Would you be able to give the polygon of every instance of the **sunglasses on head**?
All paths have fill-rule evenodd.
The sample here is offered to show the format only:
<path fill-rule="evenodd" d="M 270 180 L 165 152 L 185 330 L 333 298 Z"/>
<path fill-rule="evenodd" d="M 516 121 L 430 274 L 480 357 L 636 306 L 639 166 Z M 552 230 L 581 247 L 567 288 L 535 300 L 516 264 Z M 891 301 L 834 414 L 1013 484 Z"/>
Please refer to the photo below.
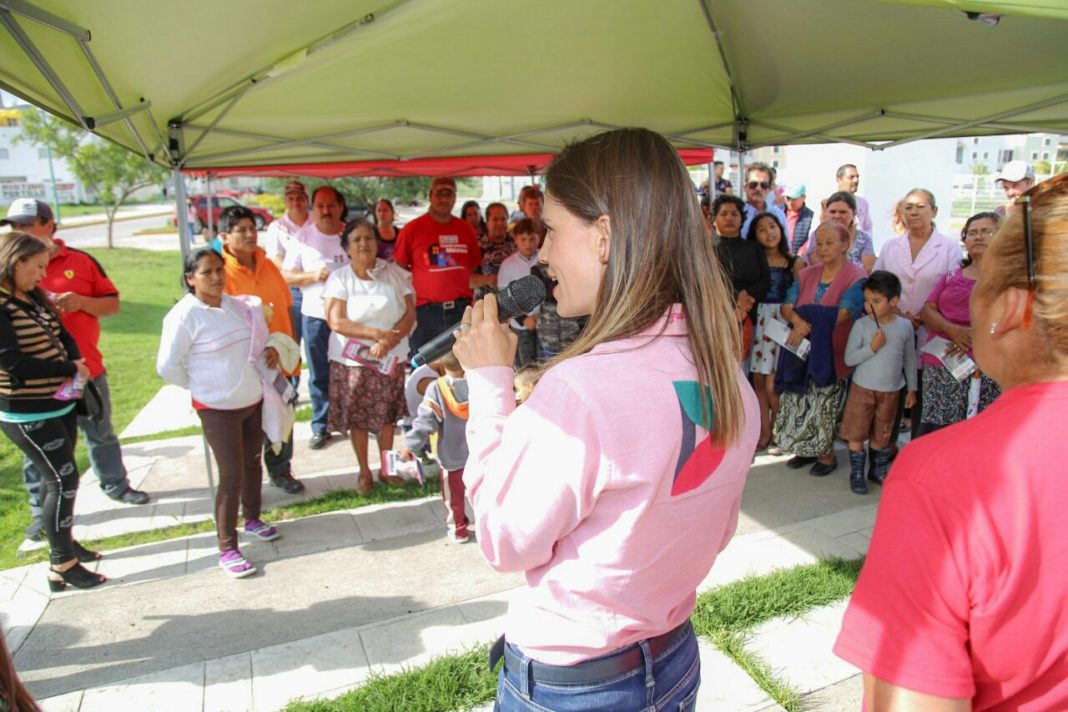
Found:
<path fill-rule="evenodd" d="M 767 182 L 750 181 L 746 186 L 750 189 L 755 189 L 759 188 L 765 190 L 769 189 L 771 184 Z"/>
<path fill-rule="evenodd" d="M 1035 271 L 1031 208 L 1031 190 L 1027 193 L 1017 198 L 1015 203 L 1021 207 L 1023 220 L 1028 288 L 1028 296 L 1023 319 L 1025 328 L 1031 328 L 1033 316 L 1033 301 L 1035 290 Z"/>

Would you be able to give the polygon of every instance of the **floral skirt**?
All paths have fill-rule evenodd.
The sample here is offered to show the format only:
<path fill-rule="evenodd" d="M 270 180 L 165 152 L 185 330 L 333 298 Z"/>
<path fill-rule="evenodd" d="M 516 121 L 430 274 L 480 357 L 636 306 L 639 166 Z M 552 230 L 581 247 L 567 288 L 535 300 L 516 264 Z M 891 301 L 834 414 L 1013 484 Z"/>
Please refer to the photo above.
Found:
<path fill-rule="evenodd" d="M 766 321 L 777 317 L 780 313 L 781 304 L 775 303 L 759 303 L 757 307 L 757 319 L 754 330 L 752 346 L 750 356 L 750 372 L 767 375 L 775 373 L 779 354 L 779 344 L 765 335 L 765 327 Z"/>
<path fill-rule="evenodd" d="M 921 422 L 943 426 L 953 424 L 965 420 L 968 414 L 970 378 L 961 383 L 942 365 L 924 365 L 922 372 L 922 411 Z M 979 386 L 978 413 L 989 406 L 1001 393 L 999 386 L 985 375 L 981 375 Z"/>
<path fill-rule="evenodd" d="M 839 431 L 839 425 L 847 391 L 845 379 L 820 389 L 810 382 L 807 390 L 803 395 L 787 391 L 782 393 L 778 413 L 773 430 L 776 444 L 784 451 L 802 457 L 820 457 L 832 451 L 834 441 Z"/>
<path fill-rule="evenodd" d="M 350 366 L 331 360 L 330 367 L 328 426 L 330 431 L 344 432 L 354 429 L 377 433 L 385 426 L 394 424 L 400 418 L 408 413 L 404 392 L 404 368 L 397 368 L 392 376 L 383 374 L 376 369 L 359 366 Z"/>

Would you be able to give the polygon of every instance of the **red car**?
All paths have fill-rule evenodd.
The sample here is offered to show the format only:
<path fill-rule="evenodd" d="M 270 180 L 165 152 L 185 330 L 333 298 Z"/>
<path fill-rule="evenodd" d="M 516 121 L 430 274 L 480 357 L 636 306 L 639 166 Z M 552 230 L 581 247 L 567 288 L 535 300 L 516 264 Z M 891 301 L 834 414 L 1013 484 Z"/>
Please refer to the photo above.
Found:
<path fill-rule="evenodd" d="M 212 217 L 211 224 L 217 230 L 219 218 L 223 209 L 231 206 L 244 205 L 232 197 L 216 193 L 211 199 Z M 194 226 L 195 232 L 201 232 L 208 223 L 208 196 L 202 195 L 192 196 L 192 200 L 196 213 L 196 220 Z M 256 206 L 244 206 L 254 213 L 257 230 L 262 230 L 273 221 L 273 217 L 269 210 Z M 177 215 L 175 214 L 174 219 L 177 225 Z"/>

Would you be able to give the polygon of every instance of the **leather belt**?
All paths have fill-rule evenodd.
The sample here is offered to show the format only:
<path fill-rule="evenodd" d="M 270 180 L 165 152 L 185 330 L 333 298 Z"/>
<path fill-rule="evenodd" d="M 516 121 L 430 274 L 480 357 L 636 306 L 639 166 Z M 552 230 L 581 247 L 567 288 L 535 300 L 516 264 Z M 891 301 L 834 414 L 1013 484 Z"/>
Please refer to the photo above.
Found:
<path fill-rule="evenodd" d="M 545 684 L 568 685 L 591 684 L 616 677 L 642 667 L 642 650 L 636 642 L 612 654 L 568 666 L 558 666 L 530 660 L 530 671 L 533 681 Z M 691 622 L 687 619 L 684 623 L 664 634 L 647 640 L 651 655 L 655 659 L 692 631 Z M 502 656 L 505 661 L 506 669 L 521 675 L 523 659 L 506 642 L 502 635 L 493 645 L 490 652 L 491 671 Z"/>
<path fill-rule="evenodd" d="M 450 311 L 458 306 L 465 307 L 470 304 L 470 300 L 467 298 L 459 298 L 459 299 L 442 302 L 427 302 L 416 308 L 421 309 L 428 307 L 432 307 L 439 308 L 443 311 Z"/>

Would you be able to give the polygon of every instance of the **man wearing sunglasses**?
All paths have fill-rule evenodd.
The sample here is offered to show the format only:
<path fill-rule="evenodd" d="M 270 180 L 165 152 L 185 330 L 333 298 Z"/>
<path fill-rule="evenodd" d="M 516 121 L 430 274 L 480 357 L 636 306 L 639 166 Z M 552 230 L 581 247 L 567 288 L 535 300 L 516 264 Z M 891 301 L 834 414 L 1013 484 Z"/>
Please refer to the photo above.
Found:
<path fill-rule="evenodd" d="M 768 196 L 773 195 L 775 175 L 774 169 L 766 163 L 756 162 L 747 167 L 745 179 L 743 183 L 746 199 L 744 219 L 740 236 L 745 237 L 748 233 L 749 226 L 754 217 L 761 212 L 769 212 L 776 216 L 781 226 L 786 227 L 786 218 L 781 209 L 775 205 L 773 200 L 769 200 Z"/>
<path fill-rule="evenodd" d="M 456 199 L 456 181 L 450 177 L 438 177 L 433 180 L 429 193 L 428 213 L 406 224 L 397 237 L 393 258 L 398 265 L 411 271 L 416 300 L 416 328 L 409 340 L 411 354 L 451 324 L 459 322 L 474 293 L 469 282 L 473 270 L 480 266 L 482 261 L 478 240 L 473 228 L 466 221 L 451 215 Z"/>

